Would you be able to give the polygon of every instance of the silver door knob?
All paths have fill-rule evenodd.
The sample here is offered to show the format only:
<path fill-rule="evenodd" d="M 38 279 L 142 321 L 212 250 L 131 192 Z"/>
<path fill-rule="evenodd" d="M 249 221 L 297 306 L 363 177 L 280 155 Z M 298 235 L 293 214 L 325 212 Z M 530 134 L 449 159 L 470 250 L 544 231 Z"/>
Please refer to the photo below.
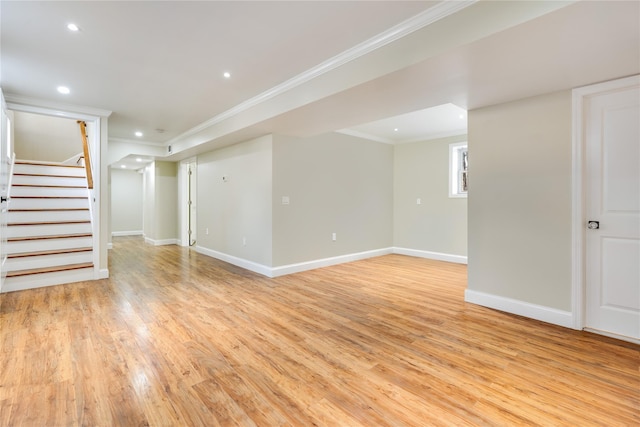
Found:
<path fill-rule="evenodd" d="M 588 229 L 595 230 L 600 228 L 599 221 L 588 221 Z"/>

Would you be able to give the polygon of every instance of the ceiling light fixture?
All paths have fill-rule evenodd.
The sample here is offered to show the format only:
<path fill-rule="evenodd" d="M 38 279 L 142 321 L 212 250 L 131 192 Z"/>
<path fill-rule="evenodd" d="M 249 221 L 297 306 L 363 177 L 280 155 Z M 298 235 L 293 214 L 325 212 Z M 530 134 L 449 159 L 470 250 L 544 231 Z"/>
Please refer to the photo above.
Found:
<path fill-rule="evenodd" d="M 79 27 L 75 24 L 74 23 L 70 23 L 67 25 L 67 29 L 73 32 L 77 32 L 79 31 Z"/>
<path fill-rule="evenodd" d="M 460 114 L 459 117 L 460 119 L 464 119 L 464 114 Z"/>
<path fill-rule="evenodd" d="M 223 78 L 229 79 L 231 77 L 231 73 L 229 72 L 224 72 L 223 76 L 225 77 Z"/>
<path fill-rule="evenodd" d="M 142 162 L 142 159 L 140 158 L 136 158 L 136 162 Z"/>
<path fill-rule="evenodd" d="M 135 136 L 140 137 L 144 136 L 142 135 L 144 134 L 140 131 L 136 131 L 135 134 Z"/>
<path fill-rule="evenodd" d="M 394 128 L 394 132 L 398 132 L 400 130 L 398 128 Z"/>
<path fill-rule="evenodd" d="M 124 168 L 122 169 L 126 168 L 126 165 L 121 165 L 121 168 Z"/>
<path fill-rule="evenodd" d="M 57 89 L 58 92 L 62 94 L 68 94 L 70 93 L 70 89 L 68 87 L 64 86 L 58 86 Z"/>

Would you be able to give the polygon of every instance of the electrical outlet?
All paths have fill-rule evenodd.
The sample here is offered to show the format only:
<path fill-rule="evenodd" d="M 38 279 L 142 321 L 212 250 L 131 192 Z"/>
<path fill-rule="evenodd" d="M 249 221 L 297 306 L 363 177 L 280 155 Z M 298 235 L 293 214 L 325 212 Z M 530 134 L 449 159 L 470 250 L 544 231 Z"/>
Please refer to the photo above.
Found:
<path fill-rule="evenodd" d="M 334 231 L 334 233 L 332 233 L 332 241 L 336 241 L 337 239 L 337 235 Z"/>
<path fill-rule="evenodd" d="M 417 198 L 416 203 L 417 205 L 421 205 L 421 198 Z"/>
<path fill-rule="evenodd" d="M 209 235 L 209 230 L 207 227 L 205 230 L 205 234 L 208 235 Z"/>
<path fill-rule="evenodd" d="M 246 246 L 246 237 L 244 237 L 243 236 L 242 241 L 243 246 Z"/>

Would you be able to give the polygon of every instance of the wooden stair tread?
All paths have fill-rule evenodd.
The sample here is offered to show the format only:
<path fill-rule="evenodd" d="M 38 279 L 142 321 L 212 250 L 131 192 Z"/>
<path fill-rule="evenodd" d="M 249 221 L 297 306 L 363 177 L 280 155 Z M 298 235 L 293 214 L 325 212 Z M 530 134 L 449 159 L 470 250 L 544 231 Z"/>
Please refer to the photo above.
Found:
<path fill-rule="evenodd" d="M 21 176 L 42 177 L 62 178 L 66 178 L 86 179 L 86 177 L 84 176 L 70 175 L 63 175 L 45 174 L 23 173 L 16 173 L 14 172 L 13 176 Z"/>
<path fill-rule="evenodd" d="M 52 185 L 30 184 L 17 184 L 13 183 L 11 187 L 18 187 L 39 188 L 66 188 L 79 189 L 88 188 L 85 186 L 80 186 L 58 185 Z"/>
<path fill-rule="evenodd" d="M 16 258 L 21 258 L 37 256 L 55 255 L 64 254 L 78 253 L 85 252 L 90 252 L 94 249 L 90 247 L 84 247 L 82 248 L 62 249 L 42 251 L 36 252 L 29 252 L 12 254 L 8 254 L 7 258 L 11 259 Z"/>
<path fill-rule="evenodd" d="M 77 238 L 92 237 L 92 233 L 78 233 L 76 234 L 53 235 L 41 236 L 36 236 L 18 237 L 8 238 L 6 242 L 15 242 L 23 241 L 42 240 L 59 239 L 72 238 Z"/>
<path fill-rule="evenodd" d="M 58 225 L 81 224 L 85 224 L 91 222 L 88 220 L 73 220 L 69 221 L 52 221 L 38 222 L 8 223 L 7 226 L 25 226 L 54 225 Z"/>
<path fill-rule="evenodd" d="M 88 199 L 88 196 L 32 196 L 15 196 L 13 195 L 9 197 L 12 199 Z"/>
<path fill-rule="evenodd" d="M 18 277 L 38 274 L 60 272 L 81 269 L 89 268 L 93 268 L 93 263 L 82 263 L 78 264 L 72 264 L 60 266 L 52 267 L 39 268 L 33 269 L 12 271 L 7 273 L 6 278 L 14 277 Z"/>
<path fill-rule="evenodd" d="M 89 211 L 89 208 L 35 208 L 31 209 L 25 208 L 27 209 L 8 209 L 8 212 L 49 212 L 70 211 Z"/>
<path fill-rule="evenodd" d="M 80 168 L 84 169 L 84 166 L 76 165 L 70 165 L 52 162 L 43 162 L 33 161 L 21 160 L 17 160 L 13 163 L 16 164 L 22 165 L 41 166 L 48 166 L 59 167 L 76 168 Z"/>

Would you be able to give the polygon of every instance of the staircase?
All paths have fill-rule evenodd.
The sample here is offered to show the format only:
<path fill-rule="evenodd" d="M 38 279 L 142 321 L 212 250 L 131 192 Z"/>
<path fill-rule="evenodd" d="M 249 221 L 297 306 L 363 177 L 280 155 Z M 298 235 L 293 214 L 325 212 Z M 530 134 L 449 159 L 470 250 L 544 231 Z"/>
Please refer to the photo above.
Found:
<path fill-rule="evenodd" d="M 8 208 L 6 278 L 3 288 L 4 292 L 94 279 L 93 248 L 93 238 L 87 179 L 84 166 L 17 160 L 15 162 Z"/>

